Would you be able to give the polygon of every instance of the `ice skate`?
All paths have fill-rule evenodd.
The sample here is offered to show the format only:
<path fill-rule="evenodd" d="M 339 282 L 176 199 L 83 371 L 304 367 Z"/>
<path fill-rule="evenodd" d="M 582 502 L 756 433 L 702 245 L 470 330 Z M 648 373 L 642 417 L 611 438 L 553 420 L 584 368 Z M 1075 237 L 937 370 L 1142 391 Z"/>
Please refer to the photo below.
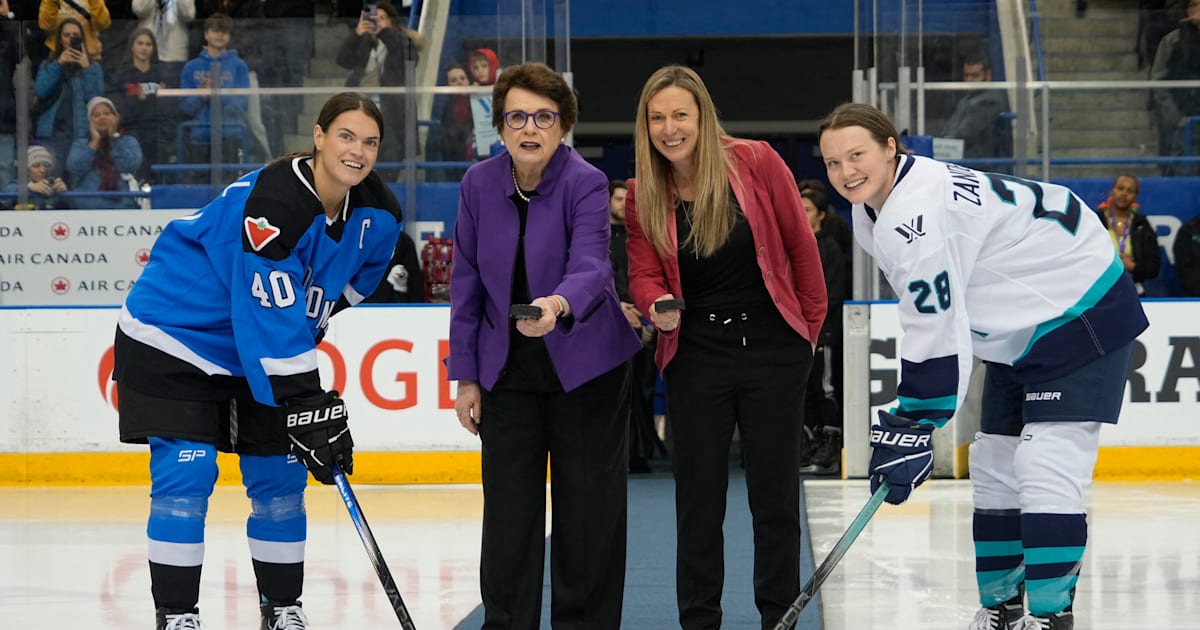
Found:
<path fill-rule="evenodd" d="M 992 607 L 981 608 L 976 614 L 968 630 L 1024 630 L 1025 624 L 1024 608 L 1022 594 Z"/>
<path fill-rule="evenodd" d="M 268 602 L 260 606 L 262 616 L 261 630 L 306 630 L 308 626 L 306 617 L 301 607 L 301 603 L 297 601 L 292 605 L 281 605 Z"/>
<path fill-rule="evenodd" d="M 204 627 L 200 620 L 198 613 L 198 609 L 193 609 L 189 611 L 174 611 L 164 608 L 156 609 L 156 630 L 202 630 Z"/>

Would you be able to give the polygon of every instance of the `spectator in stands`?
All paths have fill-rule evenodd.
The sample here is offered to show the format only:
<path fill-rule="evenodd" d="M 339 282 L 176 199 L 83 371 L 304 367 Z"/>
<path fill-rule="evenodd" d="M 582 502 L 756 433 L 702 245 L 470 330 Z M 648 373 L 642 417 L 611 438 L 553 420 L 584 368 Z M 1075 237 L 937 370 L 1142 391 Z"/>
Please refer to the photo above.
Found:
<path fill-rule="evenodd" d="M 135 137 L 120 134 L 120 118 L 113 101 L 101 96 L 90 100 L 87 107 L 89 123 L 89 139 L 76 140 L 71 148 L 67 165 L 67 171 L 76 191 L 126 191 L 138 189 L 136 185 L 130 187 L 130 180 L 136 182 L 134 175 L 142 162 L 142 152 Z M 74 206 L 80 209 L 139 208 L 137 197 L 97 196 L 74 198 Z"/>
<path fill-rule="evenodd" d="M 1164 36 L 1176 28 L 1184 13 L 1184 6 L 1188 0 L 1139 0 L 1138 15 L 1138 68 L 1144 68 L 1151 65 L 1156 55 L 1157 48 Z"/>
<path fill-rule="evenodd" d="M 414 240 L 406 232 L 401 231 L 387 272 L 375 292 L 364 301 L 370 303 L 425 303 L 425 285 Z"/>
<path fill-rule="evenodd" d="M 433 110 L 433 117 L 441 123 L 428 134 L 426 153 L 430 161 L 464 161 L 473 159 L 473 121 L 470 103 L 470 96 L 466 94 L 435 95 Z M 457 62 L 450 62 L 445 71 L 446 85 L 452 87 L 466 87 L 470 84 L 465 68 Z M 466 169 L 439 169 L 429 174 L 434 181 L 460 181 Z"/>
<path fill-rule="evenodd" d="M 473 94 L 470 99 L 472 106 L 472 115 L 474 130 L 472 134 L 469 154 L 477 158 L 495 155 L 504 149 L 503 145 L 485 124 L 480 113 L 489 110 L 491 106 L 489 97 Z M 467 57 L 467 65 L 472 81 L 472 85 L 483 86 L 494 84 L 499 70 L 498 56 L 492 49 L 482 48 L 472 51 Z"/>
<path fill-rule="evenodd" d="M 206 19 L 204 36 L 207 43 L 198 56 L 184 66 L 179 86 L 184 89 L 197 88 L 208 89 L 212 87 L 214 67 L 220 66 L 220 86 L 224 88 L 249 88 L 249 69 L 236 50 L 230 47 L 233 22 L 228 15 L 216 13 Z M 221 95 L 221 114 L 222 162 L 241 162 L 238 150 L 247 139 L 246 124 L 247 96 Z M 211 103 L 209 95 L 183 97 L 179 104 L 183 114 L 192 117 L 192 122 L 200 124 L 191 129 L 187 160 L 194 163 L 206 161 L 209 157 Z"/>
<path fill-rule="evenodd" d="M 563 142 L 577 120 L 578 105 L 567 81 L 542 63 L 527 63 L 507 69 L 495 85 L 493 122 L 508 150 L 472 167 L 463 178 L 454 241 L 447 378 L 458 381 L 455 410 L 462 427 L 481 438 L 484 509 L 480 575 L 485 628 L 538 628 L 541 615 L 544 564 L 547 457 L 551 471 L 552 519 L 550 539 L 551 624 L 557 628 L 618 628 L 621 620 L 626 554 L 627 476 L 625 464 L 628 420 L 619 414 L 627 385 L 627 361 L 642 347 L 621 312 L 608 259 L 609 228 L 606 177 Z M 532 307 L 533 318 L 509 311 L 512 306 Z"/>
<path fill-rule="evenodd" d="M 626 201 L 631 296 L 641 312 L 646 313 L 660 334 L 655 361 L 663 372 L 674 440 L 672 456 L 676 484 L 677 546 L 677 599 L 680 623 L 685 630 L 720 627 L 724 566 L 723 524 L 727 499 L 731 437 L 739 427 L 754 534 L 754 597 L 764 629 L 776 626 L 800 590 L 799 449 L 806 381 L 827 306 L 818 250 L 790 169 L 768 143 L 732 138 L 723 132 L 711 97 L 701 78 L 689 68 L 669 65 L 649 76 L 640 95 L 635 128 L 636 180 L 630 180 Z M 658 302 L 685 298 L 685 310 L 660 310 Z"/>
<path fill-rule="evenodd" d="M 1176 234 L 1173 245 L 1174 262 L 1177 275 L 1180 281 L 1183 297 L 1200 298 L 1200 215 L 1197 215 L 1182 225 Z"/>
<path fill-rule="evenodd" d="M 656 450 L 666 452 L 656 431 L 653 396 L 657 378 L 657 369 L 654 363 L 657 338 L 656 330 L 637 308 L 629 294 L 629 266 L 626 246 L 627 234 L 625 216 L 626 182 L 612 179 L 609 183 L 610 239 L 610 261 L 613 267 L 615 288 L 625 317 L 642 342 L 642 350 L 631 360 L 631 384 L 622 414 L 629 416 L 629 473 L 650 473 L 649 462 Z"/>
<path fill-rule="evenodd" d="M 54 34 L 46 39 L 46 44 L 53 52 L 60 41 L 56 35 L 63 20 L 70 19 L 77 21 L 83 31 L 84 45 L 88 58 L 92 61 L 100 61 L 102 57 L 102 45 L 97 36 L 98 32 L 108 29 L 112 23 L 110 14 L 104 0 L 41 0 L 38 21 L 39 26 L 44 32 Z"/>
<path fill-rule="evenodd" d="M 59 194 L 67 191 L 67 184 L 59 177 L 53 176 L 54 164 L 52 155 L 47 148 L 37 145 L 30 145 L 27 150 L 27 176 L 28 203 L 20 207 L 14 199 L 13 203 L 16 210 L 48 210 L 61 209 Z M 10 192 L 17 192 L 19 183 L 15 180 L 6 185 L 6 190 Z"/>
<path fill-rule="evenodd" d="M 174 134 L 175 104 L 172 98 L 160 102 L 156 95 L 160 88 L 169 87 L 178 75 L 170 72 L 166 66 L 159 62 L 157 40 L 149 28 L 139 27 L 134 30 L 130 39 L 130 48 L 123 65 L 110 80 L 107 94 L 122 115 L 123 133 L 136 139 L 143 153 L 143 161 L 136 174 L 139 181 L 150 180 L 150 163 L 167 161 L 159 151 L 160 143 L 169 147 L 169 138 Z"/>
<path fill-rule="evenodd" d="M 841 386 L 840 355 L 842 347 L 842 306 L 846 284 L 844 276 L 846 268 L 842 247 L 823 227 L 831 211 L 826 193 L 816 188 L 808 188 L 800 193 L 809 222 L 815 235 L 826 287 L 828 308 L 815 350 L 813 364 L 810 370 L 805 398 L 804 429 L 799 471 L 820 474 L 836 474 L 840 469 L 842 442 Z"/>
<path fill-rule="evenodd" d="M 156 42 L 157 59 L 164 64 L 167 72 L 174 76 L 179 76 L 183 66 L 190 58 L 188 25 L 196 16 L 196 0 L 133 0 L 132 7 L 134 12 L 140 19 L 139 26 L 152 32 Z"/>
<path fill-rule="evenodd" d="M 1096 211 L 1107 228 L 1126 271 L 1133 279 L 1139 295 L 1144 293 L 1143 281 L 1159 276 L 1161 267 L 1161 256 L 1155 228 L 1141 211 L 1136 201 L 1141 184 L 1133 174 L 1121 174 L 1113 181 L 1108 198 L 1099 204 Z"/>
<path fill-rule="evenodd" d="M 468 69 L 470 70 L 473 85 L 481 86 L 494 85 L 499 68 L 498 57 L 494 50 L 487 48 L 481 48 L 472 51 L 467 58 Z"/>
<path fill-rule="evenodd" d="M 967 92 L 958 102 L 946 122 L 941 135 L 945 137 L 963 139 L 963 159 L 1003 157 L 1004 140 L 999 134 L 1000 114 L 1009 109 L 1006 91 L 998 89 L 978 89 Z M 993 80 L 989 57 L 985 51 L 980 50 L 965 57 L 962 68 L 964 82 L 989 82 Z"/>
<path fill-rule="evenodd" d="M 1151 80 L 1200 80 L 1200 0 L 1188 0 L 1185 15 L 1178 28 L 1166 35 L 1159 44 L 1150 74 Z M 1153 114 L 1159 130 L 1160 154 L 1173 156 L 1198 154 L 1196 142 L 1200 140 L 1200 124 L 1192 124 L 1192 147 L 1185 147 L 1185 128 L 1189 117 L 1200 115 L 1200 88 L 1153 89 Z M 1168 165 L 1163 174 L 1185 175 L 1197 172 L 1194 163 L 1180 166 Z"/>
<path fill-rule="evenodd" d="M 364 10 L 353 32 L 343 43 L 337 57 L 337 64 L 352 71 L 344 84 L 348 87 L 359 87 L 369 94 L 371 87 L 404 87 L 406 80 L 406 62 L 416 59 L 418 48 L 424 43 L 418 34 L 404 26 L 395 7 L 390 2 L 379 2 L 373 15 Z M 407 94 L 379 95 L 376 100 L 387 118 L 388 128 L 392 138 L 383 148 L 380 162 L 399 162 L 404 160 L 406 139 L 408 135 L 406 127 Z"/>
<path fill-rule="evenodd" d="M 34 88 L 35 101 L 32 114 L 36 120 L 34 132 L 41 143 L 49 148 L 56 164 L 64 163 L 70 146 L 75 140 L 88 138 L 87 101 L 103 94 L 103 74 L 100 66 L 92 60 L 83 41 L 83 26 L 75 18 L 65 18 L 60 23 L 54 39 L 55 45 L 50 57 L 44 60 L 37 71 Z"/>

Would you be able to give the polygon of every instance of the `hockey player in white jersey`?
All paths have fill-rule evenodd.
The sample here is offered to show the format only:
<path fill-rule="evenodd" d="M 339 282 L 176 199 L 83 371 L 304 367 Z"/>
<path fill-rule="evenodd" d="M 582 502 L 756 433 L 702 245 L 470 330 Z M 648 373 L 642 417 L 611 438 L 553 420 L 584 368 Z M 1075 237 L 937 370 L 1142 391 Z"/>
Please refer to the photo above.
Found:
<path fill-rule="evenodd" d="M 898 407 L 881 415 L 872 430 L 871 491 L 885 478 L 892 489 L 886 500 L 899 504 L 930 475 L 933 459 L 930 433 L 948 422 L 963 399 L 975 356 L 986 366 L 980 431 L 970 449 L 977 582 L 981 605 L 970 630 L 1073 630 L 1072 604 L 1088 533 L 1083 494 L 1090 483 L 1097 455 L 1100 426 L 1118 421 L 1133 340 L 1148 324 L 1133 286 L 1098 216 L 1065 187 L 980 171 L 907 154 L 892 123 L 879 109 L 863 104 L 842 104 L 820 126 L 819 141 L 831 185 L 853 204 L 853 225 L 858 243 L 874 257 L 898 297 L 902 339 Z"/>
<path fill-rule="evenodd" d="M 402 223 L 399 203 L 373 170 L 384 131 L 381 113 L 368 96 L 347 92 L 328 99 L 313 130 L 314 151 L 274 162 L 239 179 L 198 212 L 171 222 L 157 239 L 149 263 L 126 300 L 116 331 L 114 380 L 118 381 L 120 440 L 150 445 L 151 502 L 148 525 L 150 578 L 158 630 L 197 630 L 200 626 L 198 606 L 208 500 L 218 475 L 217 451 L 236 452 L 251 509 L 246 529 L 260 600 L 262 630 L 303 630 L 308 625 L 299 600 L 303 586 L 306 531 L 304 492 L 309 471 L 320 482 L 333 484 L 332 465 L 352 473 L 352 444 L 345 407 L 336 391 L 324 391 L 319 379 L 316 347 L 332 314 L 374 292 L 389 264 Z"/>

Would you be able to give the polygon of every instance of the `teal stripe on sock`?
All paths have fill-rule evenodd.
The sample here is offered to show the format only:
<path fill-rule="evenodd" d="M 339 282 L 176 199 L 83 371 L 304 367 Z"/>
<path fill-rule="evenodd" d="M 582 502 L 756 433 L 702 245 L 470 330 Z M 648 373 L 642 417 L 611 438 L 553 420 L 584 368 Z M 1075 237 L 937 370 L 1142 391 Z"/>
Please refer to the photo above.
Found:
<path fill-rule="evenodd" d="M 1026 590 L 1030 612 L 1036 616 L 1044 616 L 1062 611 L 1071 605 L 1070 592 L 1076 586 L 1078 575 L 1071 575 L 1058 578 L 1026 581 Z"/>
<path fill-rule="evenodd" d="M 1016 596 L 1019 591 L 1019 586 L 1024 580 L 1024 566 L 1019 566 L 1013 569 L 996 571 L 977 572 L 976 576 L 981 606 L 986 607 L 995 606 Z"/>
<path fill-rule="evenodd" d="M 1025 549 L 1025 562 L 1029 565 L 1037 565 L 1071 563 L 1079 563 L 1084 554 L 1085 546 L 1072 546 L 1070 547 L 1046 547 Z"/>
<path fill-rule="evenodd" d="M 974 544 L 976 557 L 984 557 L 1021 556 L 1023 552 L 1022 540 L 1013 540 L 1011 541 L 976 541 Z"/>

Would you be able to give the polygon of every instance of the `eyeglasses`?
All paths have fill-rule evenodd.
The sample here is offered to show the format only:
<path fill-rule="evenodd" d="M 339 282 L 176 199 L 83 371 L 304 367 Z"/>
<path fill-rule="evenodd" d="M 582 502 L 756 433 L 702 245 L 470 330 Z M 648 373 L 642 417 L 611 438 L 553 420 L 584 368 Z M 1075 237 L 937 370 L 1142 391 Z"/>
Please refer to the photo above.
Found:
<path fill-rule="evenodd" d="M 532 113 L 516 110 L 505 112 L 503 115 L 505 123 L 510 129 L 517 130 L 521 130 L 525 128 L 529 120 L 532 119 L 536 127 L 542 129 L 549 129 L 553 127 L 560 116 L 559 112 L 543 109 Z"/>

